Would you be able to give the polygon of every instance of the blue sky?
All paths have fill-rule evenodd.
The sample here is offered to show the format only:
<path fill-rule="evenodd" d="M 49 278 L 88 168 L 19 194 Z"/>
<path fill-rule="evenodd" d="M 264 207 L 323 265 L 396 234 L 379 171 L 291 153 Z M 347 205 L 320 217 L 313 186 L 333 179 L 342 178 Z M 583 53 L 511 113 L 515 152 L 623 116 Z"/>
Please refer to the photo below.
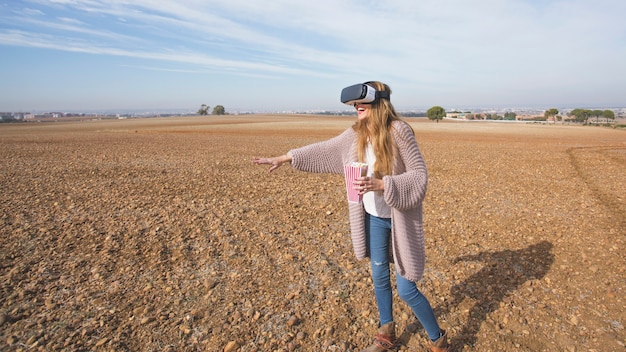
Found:
<path fill-rule="evenodd" d="M 303 1 L 283 0 L 175 0 L 0 0 L 0 111 L 58 111 L 128 109 L 148 110 L 171 109 L 195 111 L 203 104 L 225 106 L 227 111 L 271 111 L 345 108 L 338 100 L 342 87 L 369 80 L 379 80 L 391 85 L 393 102 L 397 109 L 417 109 L 440 105 L 447 109 L 481 107 L 626 107 L 626 0 L 573 0 L 569 1 L 511 0 L 426 0 L 346 1 L 330 0 Z"/>

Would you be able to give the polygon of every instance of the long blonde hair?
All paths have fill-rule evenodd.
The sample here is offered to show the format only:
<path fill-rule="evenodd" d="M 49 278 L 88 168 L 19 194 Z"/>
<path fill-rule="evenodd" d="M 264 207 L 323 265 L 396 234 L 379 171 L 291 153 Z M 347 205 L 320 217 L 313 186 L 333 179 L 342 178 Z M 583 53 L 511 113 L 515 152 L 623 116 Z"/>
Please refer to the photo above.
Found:
<path fill-rule="evenodd" d="M 358 157 L 359 161 L 364 162 L 367 146 L 371 143 L 376 160 L 374 167 L 374 173 L 375 177 L 380 179 L 385 175 L 391 175 L 393 171 L 394 149 L 391 128 L 392 122 L 400 119 L 389 99 L 385 99 L 381 98 L 374 102 L 371 106 L 366 119 L 357 121 L 353 127 L 357 133 L 357 143 Z M 378 91 L 387 91 L 391 96 L 391 90 L 389 86 L 381 82 L 375 81 L 364 82 Z"/>

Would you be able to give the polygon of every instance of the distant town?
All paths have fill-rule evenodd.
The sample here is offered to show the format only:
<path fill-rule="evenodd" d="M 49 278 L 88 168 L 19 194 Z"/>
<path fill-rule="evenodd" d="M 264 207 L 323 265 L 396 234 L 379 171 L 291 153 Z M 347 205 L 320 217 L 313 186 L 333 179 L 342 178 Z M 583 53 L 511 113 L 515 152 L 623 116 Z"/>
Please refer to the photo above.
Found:
<path fill-rule="evenodd" d="M 34 113 L 30 112 L 0 112 L 0 122 L 45 122 L 75 120 L 127 119 L 132 118 L 152 118 L 186 116 L 196 116 L 198 112 L 183 111 L 178 111 L 154 112 L 155 111 L 135 112 L 124 111 L 118 112 L 62 112 L 56 111 Z M 502 120 L 525 121 L 563 121 L 574 120 L 569 113 L 578 109 L 568 108 L 559 109 L 556 115 L 545 114 L 550 109 L 526 108 L 477 108 L 469 110 L 463 109 L 454 109 L 446 110 L 445 118 L 463 120 Z M 335 110 L 308 110 L 304 111 L 286 110 L 273 112 L 265 111 L 244 111 L 238 110 L 230 111 L 226 110 L 223 114 L 234 115 L 267 114 L 299 114 L 322 115 L 334 115 L 341 116 L 354 114 L 353 109 Z M 589 109 L 589 111 L 604 111 L 609 110 L 614 113 L 613 121 L 601 117 L 596 118 L 592 116 L 589 120 L 590 123 L 609 123 L 626 119 L 626 107 L 615 108 Z M 427 117 L 426 110 L 397 110 L 402 117 Z"/>

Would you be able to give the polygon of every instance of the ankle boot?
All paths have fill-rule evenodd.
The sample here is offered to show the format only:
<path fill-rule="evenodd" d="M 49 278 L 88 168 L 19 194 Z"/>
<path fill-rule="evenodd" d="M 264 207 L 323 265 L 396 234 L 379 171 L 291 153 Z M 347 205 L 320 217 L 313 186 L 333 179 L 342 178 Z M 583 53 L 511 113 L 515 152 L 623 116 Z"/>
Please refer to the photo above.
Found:
<path fill-rule="evenodd" d="M 445 330 L 441 330 L 441 334 L 442 333 L 441 337 L 434 342 L 432 342 L 430 348 L 427 350 L 430 352 L 447 352 L 449 351 L 449 347 L 447 339 L 447 333 Z"/>
<path fill-rule="evenodd" d="M 384 325 L 379 328 L 377 334 L 374 339 L 373 343 L 367 348 L 360 352 L 376 352 L 397 351 L 399 344 L 398 344 L 395 332 L 395 322 L 391 322 Z"/>

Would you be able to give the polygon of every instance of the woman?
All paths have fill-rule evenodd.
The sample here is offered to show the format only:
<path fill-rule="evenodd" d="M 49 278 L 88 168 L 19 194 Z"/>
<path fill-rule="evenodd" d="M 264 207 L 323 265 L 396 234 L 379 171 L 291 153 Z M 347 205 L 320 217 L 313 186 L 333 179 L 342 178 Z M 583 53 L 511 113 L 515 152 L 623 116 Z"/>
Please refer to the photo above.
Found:
<path fill-rule="evenodd" d="M 389 262 L 395 263 L 398 294 L 411 308 L 432 341 L 430 350 L 434 352 L 448 351 L 447 335 L 439 326 L 428 299 L 418 290 L 415 283 L 422 278 L 425 263 L 422 206 L 427 186 L 427 173 L 425 164 L 411 127 L 399 118 L 390 100 L 391 91 L 388 85 L 375 81 L 343 88 L 341 101 L 356 108 L 358 119 L 356 123 L 337 137 L 289 151 L 286 155 L 270 158 L 254 158 L 253 163 L 270 165 L 270 173 L 286 163 L 291 163 L 294 168 L 307 172 L 340 174 L 344 172 L 344 165 L 359 161 L 368 164 L 368 175 L 356 179 L 353 186 L 363 197 L 360 203 L 348 202 L 353 248 L 358 259 L 369 257 L 371 262 L 371 271 L 379 314 L 379 328 L 372 345 L 363 351 L 369 352 L 396 350 L 399 346 L 395 332 L 395 325 L 392 314 L 392 293 Z"/>

